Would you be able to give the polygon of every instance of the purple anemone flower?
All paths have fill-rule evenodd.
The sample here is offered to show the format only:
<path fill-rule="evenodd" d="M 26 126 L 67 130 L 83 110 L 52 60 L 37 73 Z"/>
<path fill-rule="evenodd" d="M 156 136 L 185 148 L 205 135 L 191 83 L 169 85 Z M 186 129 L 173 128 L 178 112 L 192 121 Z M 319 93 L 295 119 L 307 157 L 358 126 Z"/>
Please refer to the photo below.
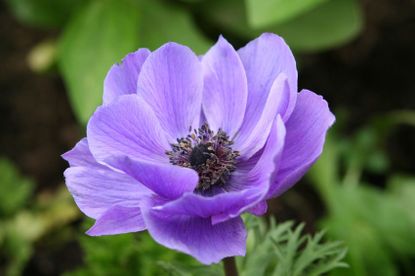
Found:
<path fill-rule="evenodd" d="M 266 33 L 237 51 L 222 37 L 204 56 L 198 57 L 187 47 L 169 42 L 153 52 L 143 48 L 126 56 L 121 63 L 113 66 L 105 79 L 103 103 L 91 117 L 87 126 L 87 137 L 83 139 L 70 151 L 62 155 L 71 165 L 65 172 L 66 183 L 80 210 L 97 221 L 87 233 L 93 236 L 108 235 L 147 230 L 156 241 L 165 246 L 191 255 L 204 264 L 215 263 L 228 256 L 244 255 L 246 250 L 246 232 L 241 216 L 242 212 L 261 216 L 267 211 L 267 200 L 281 195 L 301 178 L 322 152 L 326 133 L 335 119 L 323 98 L 308 90 L 297 91 L 297 71 L 294 57 L 284 40 L 277 35 Z"/>

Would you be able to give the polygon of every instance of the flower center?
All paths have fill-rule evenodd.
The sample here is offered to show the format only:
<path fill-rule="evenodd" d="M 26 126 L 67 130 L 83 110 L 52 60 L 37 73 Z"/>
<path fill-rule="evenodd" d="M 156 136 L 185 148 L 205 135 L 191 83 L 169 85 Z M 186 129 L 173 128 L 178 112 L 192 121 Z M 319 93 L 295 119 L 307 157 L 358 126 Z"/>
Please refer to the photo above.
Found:
<path fill-rule="evenodd" d="M 196 129 L 186 137 L 177 139 L 177 143 L 171 144 L 172 150 L 166 152 L 172 164 L 193 169 L 198 172 L 199 178 L 199 183 L 194 192 L 204 192 L 214 186 L 224 185 L 230 177 L 236 166 L 236 159 L 240 152 L 232 150 L 233 141 L 231 141 L 226 133 L 220 129 L 215 134 L 205 122 L 199 129 Z"/>

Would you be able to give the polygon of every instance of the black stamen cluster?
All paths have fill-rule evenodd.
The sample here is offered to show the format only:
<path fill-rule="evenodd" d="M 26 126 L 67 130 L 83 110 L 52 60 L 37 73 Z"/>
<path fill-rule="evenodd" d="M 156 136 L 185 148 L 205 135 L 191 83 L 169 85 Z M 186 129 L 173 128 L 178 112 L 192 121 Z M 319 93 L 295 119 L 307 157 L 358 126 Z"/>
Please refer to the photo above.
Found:
<path fill-rule="evenodd" d="M 178 138 L 176 144 L 171 144 L 172 150 L 166 152 L 172 164 L 193 169 L 198 172 L 199 178 L 199 182 L 195 192 L 203 192 L 216 185 L 224 185 L 230 177 L 231 173 L 235 170 L 236 159 L 239 155 L 239 151 L 234 151 L 231 147 L 233 143 L 225 132 L 219 129 L 216 135 L 205 122 L 199 129 L 196 129 L 185 138 Z"/>

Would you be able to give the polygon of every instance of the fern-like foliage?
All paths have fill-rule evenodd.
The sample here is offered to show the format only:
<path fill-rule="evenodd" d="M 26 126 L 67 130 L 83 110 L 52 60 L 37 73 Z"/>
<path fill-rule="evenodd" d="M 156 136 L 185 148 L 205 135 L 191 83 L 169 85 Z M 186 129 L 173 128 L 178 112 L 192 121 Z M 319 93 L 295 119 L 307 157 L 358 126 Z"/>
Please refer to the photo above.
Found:
<path fill-rule="evenodd" d="M 348 251 L 340 241 L 323 241 L 324 231 L 319 232 L 313 236 L 309 235 L 301 235 L 305 224 L 301 224 L 295 227 L 293 222 L 286 222 L 278 224 L 272 218 L 267 225 L 265 221 L 255 217 L 250 217 L 246 220 L 249 229 L 248 242 L 248 250 L 246 258 L 238 258 L 238 264 L 242 275 L 247 276 L 276 275 L 274 276 L 312 276 L 325 274 L 334 269 L 349 266 L 342 261 Z"/>

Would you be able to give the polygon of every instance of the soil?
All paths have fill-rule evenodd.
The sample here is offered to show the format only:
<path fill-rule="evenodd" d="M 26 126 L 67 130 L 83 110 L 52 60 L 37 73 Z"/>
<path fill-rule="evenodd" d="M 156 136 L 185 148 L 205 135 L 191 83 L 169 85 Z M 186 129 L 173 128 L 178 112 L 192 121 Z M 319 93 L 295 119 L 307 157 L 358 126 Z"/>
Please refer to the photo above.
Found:
<path fill-rule="evenodd" d="M 323 95 L 335 110 L 346 110 L 348 118 L 345 128 L 347 135 L 366 123 L 374 116 L 400 109 L 415 109 L 415 84 L 414 77 L 415 55 L 415 2 L 410 0 L 363 0 L 362 5 L 366 19 L 364 31 L 355 40 L 344 46 L 323 53 L 302 55 L 302 66 L 300 74 L 300 87 L 307 87 Z M 53 189 L 63 184 L 62 174 L 67 165 L 59 156 L 72 147 L 82 136 L 83 126 L 78 124 L 71 109 L 63 82 L 60 76 L 53 70 L 46 74 L 35 74 L 27 66 L 26 59 L 29 52 L 35 45 L 44 40 L 57 37 L 57 31 L 47 31 L 35 29 L 17 22 L 7 10 L 4 3 L 0 2 L 0 156 L 12 159 L 23 174 L 35 180 L 38 191 Z M 315 192 L 306 184 L 299 185 L 286 195 L 293 200 L 274 201 L 270 209 L 282 219 L 297 219 L 308 222 L 311 226 L 324 210 Z M 414 128 L 402 126 L 391 134 L 387 147 L 393 171 L 411 173 L 415 172 L 415 132 Z M 56 252 L 74 254 L 80 249 L 71 242 L 54 251 L 38 245 L 34 256 L 29 263 L 31 275 L 56 275 L 76 264 L 71 264 L 56 262 L 48 263 L 47 270 L 41 271 L 44 260 L 52 257 Z"/>

